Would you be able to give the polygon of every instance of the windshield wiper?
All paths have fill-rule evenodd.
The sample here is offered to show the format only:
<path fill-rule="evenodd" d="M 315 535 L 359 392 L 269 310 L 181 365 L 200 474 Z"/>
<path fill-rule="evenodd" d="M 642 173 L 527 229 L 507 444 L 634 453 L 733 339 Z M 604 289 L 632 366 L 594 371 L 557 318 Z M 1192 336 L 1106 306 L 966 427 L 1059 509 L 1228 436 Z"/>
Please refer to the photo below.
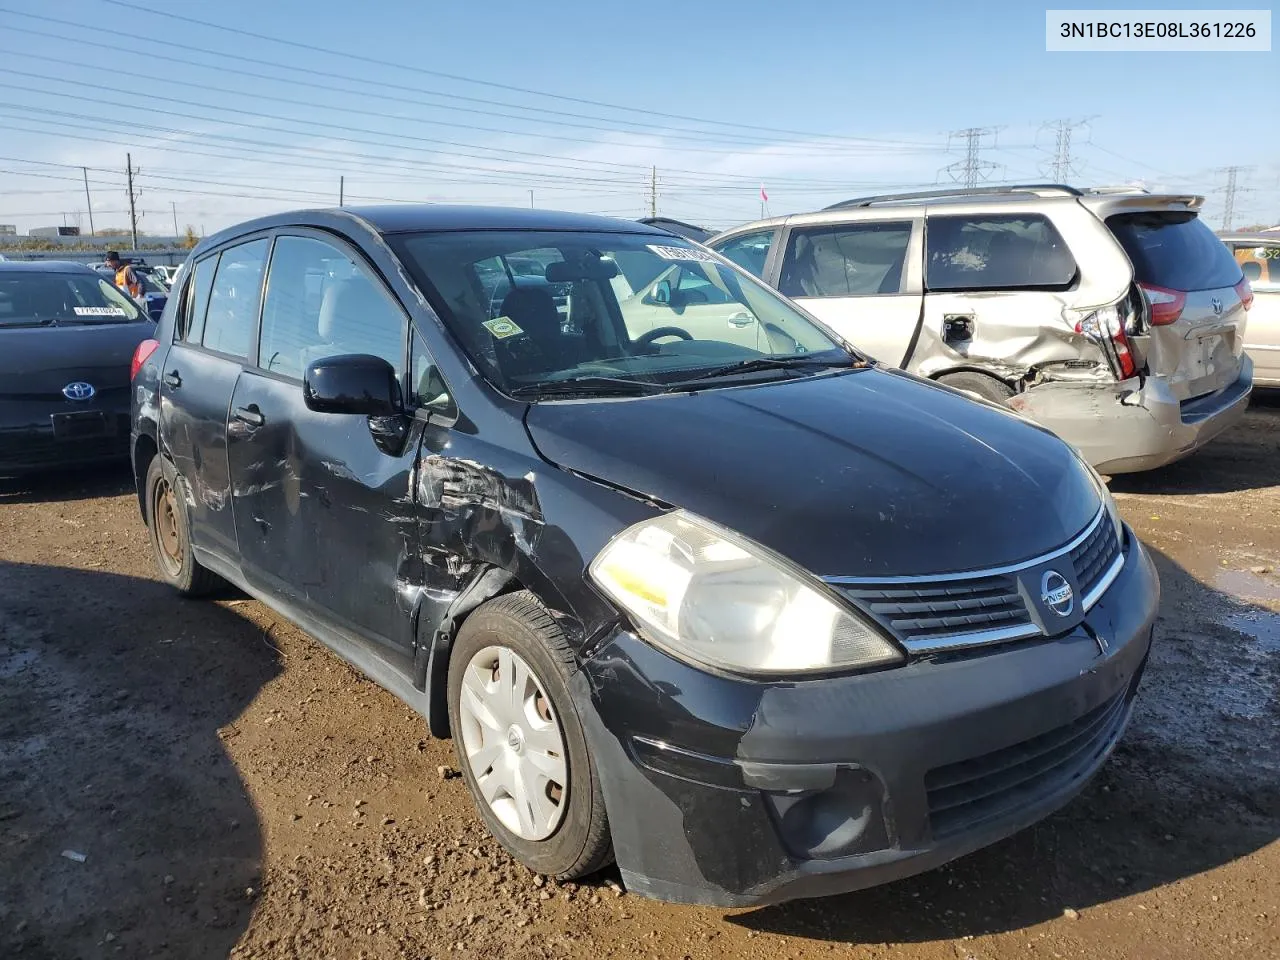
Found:
<path fill-rule="evenodd" d="M 722 377 L 774 369 L 798 369 L 819 367 L 832 368 L 844 367 L 855 368 L 868 366 L 866 362 L 844 354 L 839 358 L 822 359 L 819 355 L 798 355 L 785 357 L 759 357 L 719 367 L 680 382 L 687 383 Z"/>
<path fill-rule="evenodd" d="M 657 383 L 602 376 L 585 376 L 568 379 L 516 386 L 506 391 L 511 397 L 523 399 L 535 399 L 562 396 L 640 396 L 665 392 L 668 387 Z"/>

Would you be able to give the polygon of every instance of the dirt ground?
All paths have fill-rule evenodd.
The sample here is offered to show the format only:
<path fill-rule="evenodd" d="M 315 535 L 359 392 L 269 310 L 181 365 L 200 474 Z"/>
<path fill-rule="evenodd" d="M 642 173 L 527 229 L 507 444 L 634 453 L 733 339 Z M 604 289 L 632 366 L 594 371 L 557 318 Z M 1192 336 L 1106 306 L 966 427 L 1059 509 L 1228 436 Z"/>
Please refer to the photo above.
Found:
<path fill-rule="evenodd" d="M 1157 556 L 1165 592 L 1156 645 L 1133 724 L 1111 762 L 1076 803 L 1033 829 L 938 871 L 862 893 L 759 910 L 728 911 L 663 905 L 620 892 L 613 874 L 586 885 L 546 885 L 515 864 L 483 832 L 460 779 L 441 780 L 436 768 L 455 762 L 450 743 L 429 740 L 422 720 L 257 603 L 230 595 L 216 602 L 182 602 L 157 582 L 126 473 L 0 485 L 0 957 L 351 958 L 818 958 L 1160 958 L 1196 960 L 1280 958 L 1280 400 L 1256 403 L 1243 424 L 1192 459 L 1156 474 L 1114 481 L 1120 507 Z"/>

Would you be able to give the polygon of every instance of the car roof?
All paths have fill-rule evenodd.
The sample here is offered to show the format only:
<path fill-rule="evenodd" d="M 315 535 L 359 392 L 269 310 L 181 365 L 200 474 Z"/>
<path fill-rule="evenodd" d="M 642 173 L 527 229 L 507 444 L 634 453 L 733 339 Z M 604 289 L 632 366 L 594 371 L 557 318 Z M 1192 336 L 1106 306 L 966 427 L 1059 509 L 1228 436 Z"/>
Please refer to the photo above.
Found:
<path fill-rule="evenodd" d="M 93 273 L 93 269 L 84 264 L 73 261 L 61 261 L 51 260 L 29 261 L 6 260 L 0 262 L 0 273 L 19 273 L 23 272 L 42 273 L 81 273 L 86 272 Z"/>
<path fill-rule="evenodd" d="M 586 214 L 514 207 L 492 207 L 469 205 L 428 204 L 423 203 L 296 210 L 248 221 L 222 231 L 200 243 L 200 250 L 255 231 L 288 226 L 331 226 L 344 220 L 359 220 L 380 234 L 439 231 L 501 230 L 588 231 L 649 234 L 670 238 L 669 233 L 634 221 Z"/>

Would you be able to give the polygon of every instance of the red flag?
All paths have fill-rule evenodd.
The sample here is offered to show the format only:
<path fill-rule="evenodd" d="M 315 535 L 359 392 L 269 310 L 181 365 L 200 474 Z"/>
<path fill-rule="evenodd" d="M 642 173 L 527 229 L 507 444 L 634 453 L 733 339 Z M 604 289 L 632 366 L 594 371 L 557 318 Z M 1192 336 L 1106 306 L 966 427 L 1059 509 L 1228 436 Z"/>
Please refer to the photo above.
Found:
<path fill-rule="evenodd" d="M 762 184 L 760 188 L 760 197 L 763 202 L 768 202 L 768 196 Z"/>

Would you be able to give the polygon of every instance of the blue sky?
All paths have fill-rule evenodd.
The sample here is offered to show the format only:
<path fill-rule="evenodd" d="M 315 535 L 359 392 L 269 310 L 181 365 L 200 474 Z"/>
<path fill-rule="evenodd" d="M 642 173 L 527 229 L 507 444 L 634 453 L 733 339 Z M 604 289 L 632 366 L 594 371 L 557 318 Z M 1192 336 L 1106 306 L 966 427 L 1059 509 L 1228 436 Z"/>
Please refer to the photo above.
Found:
<path fill-rule="evenodd" d="M 207 231 L 271 210 L 336 203 L 340 176 L 350 203 L 379 199 L 483 202 L 536 205 L 639 217 L 649 209 L 652 168 L 656 167 L 658 212 L 719 227 L 758 217 L 762 182 L 773 214 L 810 209 L 860 193 L 951 181 L 946 168 L 963 155 L 949 130 L 989 127 L 979 154 L 991 179 L 1047 180 L 1055 135 L 1049 121 L 1073 120 L 1074 183 L 1142 182 L 1152 188 L 1207 193 L 1206 217 L 1221 217 L 1223 166 L 1244 166 L 1234 223 L 1280 222 L 1280 134 L 1274 122 L 1277 53 L 1045 53 L 1045 6 L 1026 3 L 684 2 L 433 3 L 386 0 L 371 3 L 130 0 L 131 8 L 101 0 L 0 0 L 0 172 L 0 222 L 28 228 L 67 220 L 88 227 L 80 165 L 88 169 L 96 227 L 125 224 L 125 151 L 138 166 L 144 231 L 171 234 L 174 219 Z"/>

